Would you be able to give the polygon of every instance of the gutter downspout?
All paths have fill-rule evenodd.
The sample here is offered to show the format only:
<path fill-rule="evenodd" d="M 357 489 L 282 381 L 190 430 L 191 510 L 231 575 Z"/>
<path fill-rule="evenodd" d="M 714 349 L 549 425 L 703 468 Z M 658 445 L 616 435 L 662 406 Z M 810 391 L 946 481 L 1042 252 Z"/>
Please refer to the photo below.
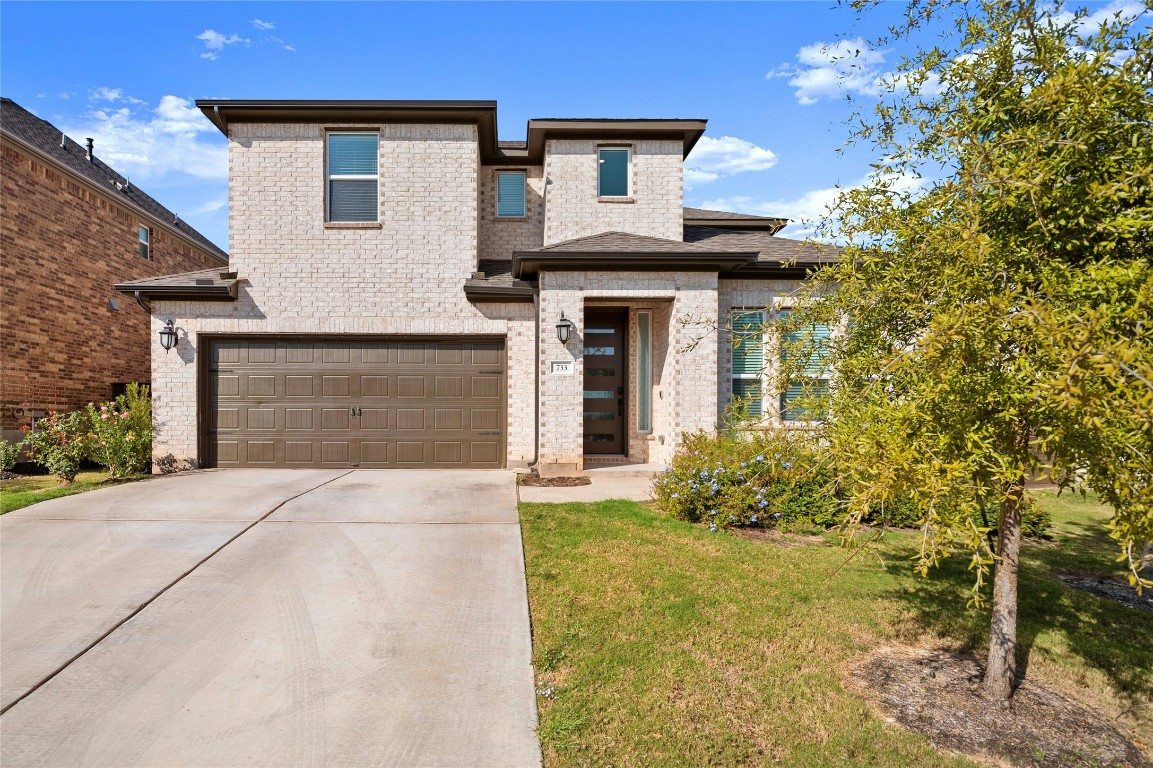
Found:
<path fill-rule="evenodd" d="M 138 304 L 150 315 L 152 314 L 150 302 L 142 295 L 142 291 L 141 290 L 134 291 L 134 296 Z"/>

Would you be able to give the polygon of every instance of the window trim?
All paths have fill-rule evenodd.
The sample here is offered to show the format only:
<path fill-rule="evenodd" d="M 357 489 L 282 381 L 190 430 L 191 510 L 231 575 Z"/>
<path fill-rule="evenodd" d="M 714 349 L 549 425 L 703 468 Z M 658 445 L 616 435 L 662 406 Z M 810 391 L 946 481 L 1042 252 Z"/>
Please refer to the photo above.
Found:
<path fill-rule="evenodd" d="M 636 426 L 638 434 L 653 434 L 652 408 L 653 368 L 653 311 L 647 310 L 636 310 L 637 324 L 637 364 L 636 368 L 637 416 Z M 642 376 L 642 359 L 647 360 L 647 383 Z M 641 320 L 642 316 L 646 318 L 647 324 L 646 328 L 647 334 L 643 339 L 641 332 L 642 327 Z M 643 395 L 647 391 L 647 398 Z M 647 420 L 647 424 L 642 423 Z"/>
<path fill-rule="evenodd" d="M 494 204 L 494 217 L 500 221 L 521 220 L 528 218 L 527 199 L 527 171 L 522 169 L 503 169 L 495 171 L 494 176 L 495 197 Z M 520 175 L 522 184 L 521 214 L 512 216 L 500 214 L 500 179 L 501 175 Z"/>
<path fill-rule="evenodd" d="M 138 223 L 138 256 L 147 260 L 152 260 L 152 229 L 143 223 Z"/>
<path fill-rule="evenodd" d="M 367 130 L 359 129 L 326 129 L 324 137 L 324 174 L 325 224 L 338 227 L 363 228 L 375 228 L 379 225 L 381 200 L 380 187 L 380 130 Z M 333 220 L 331 206 L 332 201 L 331 182 L 338 181 L 376 180 L 376 215 L 372 221 L 355 221 Z M 376 140 L 376 151 L 375 155 L 376 173 L 371 175 L 363 174 L 331 174 L 329 169 L 331 138 L 335 135 L 354 135 L 373 136 Z"/>
<path fill-rule="evenodd" d="M 630 144 L 599 144 L 597 148 L 597 185 L 596 189 L 598 201 L 631 201 L 634 189 L 633 176 L 633 160 L 635 152 L 634 146 Z M 624 195 L 602 195 L 601 178 L 601 167 L 602 163 L 601 154 L 605 150 L 612 151 L 626 151 L 626 191 Z"/>

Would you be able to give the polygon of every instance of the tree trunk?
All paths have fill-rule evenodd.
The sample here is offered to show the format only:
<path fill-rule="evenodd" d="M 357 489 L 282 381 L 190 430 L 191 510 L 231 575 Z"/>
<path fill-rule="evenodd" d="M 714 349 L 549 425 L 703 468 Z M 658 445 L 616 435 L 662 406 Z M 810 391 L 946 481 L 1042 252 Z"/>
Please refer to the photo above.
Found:
<path fill-rule="evenodd" d="M 1022 514 L 1024 503 L 1024 478 L 1008 485 L 1001 501 L 997 542 L 997 560 L 994 567 L 992 614 L 988 662 L 984 682 L 985 697 L 995 700 L 1008 700 L 1012 695 L 1015 687 L 1016 669 L 1017 591 Z"/>

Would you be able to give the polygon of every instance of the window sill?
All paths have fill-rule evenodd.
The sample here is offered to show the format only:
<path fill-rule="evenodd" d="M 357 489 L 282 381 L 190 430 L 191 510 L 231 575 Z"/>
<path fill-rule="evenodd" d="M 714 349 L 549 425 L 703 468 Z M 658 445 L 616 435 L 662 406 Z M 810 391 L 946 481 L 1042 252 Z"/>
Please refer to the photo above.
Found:
<path fill-rule="evenodd" d="M 525 222 L 529 221 L 529 216 L 521 216 L 517 217 L 511 216 L 494 216 L 495 221 L 500 222 Z"/>
<path fill-rule="evenodd" d="M 382 224 L 379 222 L 324 222 L 324 229 L 382 229 Z"/>
<path fill-rule="evenodd" d="M 597 203 L 622 203 L 631 204 L 637 201 L 631 197 L 597 197 Z"/>

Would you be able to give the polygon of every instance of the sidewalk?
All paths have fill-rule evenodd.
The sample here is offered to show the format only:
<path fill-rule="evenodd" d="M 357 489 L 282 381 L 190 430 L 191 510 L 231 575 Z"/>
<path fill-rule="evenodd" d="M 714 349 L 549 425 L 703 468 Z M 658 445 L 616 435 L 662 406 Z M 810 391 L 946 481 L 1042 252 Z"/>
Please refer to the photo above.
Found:
<path fill-rule="evenodd" d="M 570 487 L 550 487 L 518 486 L 519 501 L 535 503 L 592 502 L 612 499 L 626 499 L 638 501 L 646 501 L 651 499 L 649 491 L 654 475 L 665 470 L 665 464 L 622 464 L 603 466 L 588 469 L 584 472 L 592 481 L 590 485 Z"/>

